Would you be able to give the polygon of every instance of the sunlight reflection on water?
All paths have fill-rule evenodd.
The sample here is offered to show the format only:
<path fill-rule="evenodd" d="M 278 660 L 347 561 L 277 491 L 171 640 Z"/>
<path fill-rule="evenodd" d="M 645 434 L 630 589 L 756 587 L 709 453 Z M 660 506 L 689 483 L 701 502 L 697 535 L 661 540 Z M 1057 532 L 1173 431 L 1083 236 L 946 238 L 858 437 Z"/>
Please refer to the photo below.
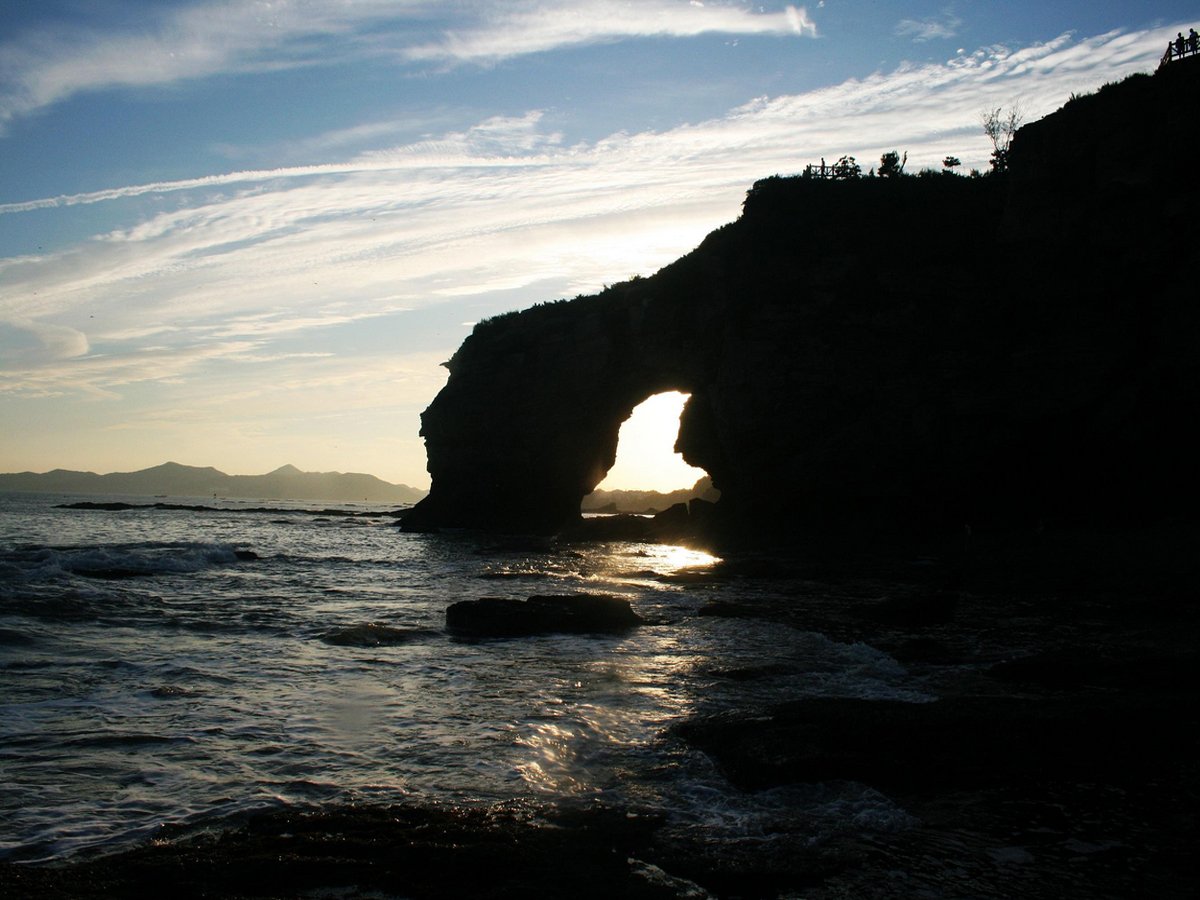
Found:
<path fill-rule="evenodd" d="M 704 551 L 682 546 L 619 543 L 615 542 L 576 547 L 565 554 L 529 554 L 513 559 L 484 563 L 479 578 L 499 582 L 543 581 L 554 585 L 555 590 L 577 581 L 590 586 L 642 584 L 654 583 L 654 579 L 675 574 L 685 570 L 699 572 L 719 564 L 722 559 Z"/>
<path fill-rule="evenodd" d="M 875 649 L 753 619 L 722 619 L 697 615 L 705 602 L 754 589 L 702 577 L 721 560 L 691 548 L 625 543 L 503 548 L 480 536 L 432 537 L 400 533 L 385 520 L 336 529 L 303 517 L 135 511 L 111 515 L 53 510 L 43 503 L 20 508 L 21 543 L 0 547 L 7 577 L 0 587 L 0 731 L 6 777 L 0 782 L 1 852 L 42 859 L 92 846 L 127 842 L 160 824 L 278 804 L 354 800 L 490 803 L 535 797 L 547 801 L 596 798 L 656 808 L 700 824 L 758 801 L 737 797 L 703 758 L 670 737 L 670 725 L 685 717 L 806 695 L 912 697 L 903 668 Z M 582 592 L 621 595 L 648 624 L 623 635 L 555 635 L 470 642 L 453 640 L 444 630 L 445 608 L 463 598 Z M 96 581 L 70 570 L 81 553 L 147 569 L 135 578 Z M 407 638 L 377 645 L 331 644 L 322 637 L 363 628 L 369 622 Z M 258 558 L 238 561 L 234 547 L 252 547 Z M 731 679 L 722 673 L 735 671 L 768 677 Z M 690 571 L 700 578 L 663 580 Z"/>
<path fill-rule="evenodd" d="M 662 574 L 672 574 L 682 569 L 699 569 L 713 566 L 721 562 L 720 558 L 704 551 L 682 546 L 668 545 L 649 545 L 644 551 L 650 566 Z"/>

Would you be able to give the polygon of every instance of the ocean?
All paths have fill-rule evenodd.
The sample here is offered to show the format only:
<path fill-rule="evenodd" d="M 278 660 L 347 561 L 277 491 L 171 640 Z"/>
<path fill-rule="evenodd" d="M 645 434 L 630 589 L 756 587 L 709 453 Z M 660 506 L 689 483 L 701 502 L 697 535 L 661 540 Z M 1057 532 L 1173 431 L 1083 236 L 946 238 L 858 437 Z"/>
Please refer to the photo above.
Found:
<path fill-rule="evenodd" d="M 422 535 L 401 532 L 389 507 L 250 500 L 6 494 L 0 502 L 0 861 L 44 863 L 130 847 L 152 838 L 164 824 L 216 825 L 251 810 L 333 804 L 411 803 L 470 807 L 529 801 L 563 807 L 598 803 L 657 814 L 679 829 L 702 829 L 708 842 L 761 840 L 782 832 L 817 842 L 835 833 L 903 830 L 909 815 L 876 790 L 852 783 L 809 784 L 746 793 L 731 786 L 704 754 L 674 737 L 671 727 L 694 716 L 718 716 L 808 696 L 931 700 L 902 664 L 871 646 L 762 620 L 698 615 L 713 600 L 784 590 L 778 582 L 707 583 L 677 576 L 710 568 L 718 559 L 687 548 L 614 542 L 563 546 L 474 534 Z M 462 599 L 601 592 L 626 598 L 648 624 L 620 636 L 555 635 L 487 640 L 461 640 L 445 632 L 445 609 Z M 137 508 L 64 508 L 74 501 L 123 501 Z M 772 672 L 770 679 L 728 677 L 750 668 Z"/>

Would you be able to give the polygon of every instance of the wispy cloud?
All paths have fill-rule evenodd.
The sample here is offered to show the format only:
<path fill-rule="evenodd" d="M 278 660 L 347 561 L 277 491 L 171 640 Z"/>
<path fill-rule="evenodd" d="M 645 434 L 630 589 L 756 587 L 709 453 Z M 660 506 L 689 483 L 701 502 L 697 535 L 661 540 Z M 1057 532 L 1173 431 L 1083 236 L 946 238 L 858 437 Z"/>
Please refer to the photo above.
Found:
<path fill-rule="evenodd" d="M 278 0 L 268 3 L 251 0 L 210 0 L 182 6 L 160 7 L 136 4 L 136 24 L 105 29 L 68 20 L 10 36 L 0 47 L 0 124 L 83 91 L 161 85 L 223 73 L 263 71 L 330 63 L 331 36 L 342 37 L 340 54 L 364 50 L 359 43 L 345 40 L 381 22 L 408 23 L 415 27 L 427 18 L 435 4 L 428 0 L 359 0 L 354 4 L 320 0 Z"/>
<path fill-rule="evenodd" d="M 803 7 L 790 7 L 779 13 L 753 13 L 737 5 L 715 2 L 700 6 L 657 0 L 640 0 L 635 4 L 605 0 L 485 0 L 455 8 L 457 28 L 444 28 L 445 5 L 432 0 L 272 0 L 210 0 L 167 9 L 138 4 L 137 26 L 108 30 L 62 22 L 55 27 L 15 34 L 0 44 L 0 130 L 14 119 L 82 92 L 118 88 L 158 86 L 220 74 L 258 72 L 308 66 L 325 66 L 350 57 L 387 57 L 402 63 L 483 63 L 568 46 L 646 36 L 686 38 L 706 33 L 815 35 L 816 29 Z"/>
<path fill-rule="evenodd" d="M 907 150 L 912 168 L 937 165 L 947 153 L 984 167 L 990 148 L 978 126 L 979 110 L 1019 99 L 1032 118 L 1053 110 L 1070 95 L 1135 70 L 1152 67 L 1171 28 L 1149 32 L 1113 33 L 1078 42 L 1069 36 L 1018 50 L 990 48 L 934 65 L 908 66 L 801 95 L 761 98 L 714 119 L 659 132 L 619 133 L 591 143 L 566 145 L 540 112 L 483 121 L 473 128 L 327 165 L 229 174 L 8 205 L 0 214 L 19 217 L 27 210 L 119 202 L 129 197 L 168 192 L 177 199 L 172 208 L 62 251 L 4 261 L 0 273 L 0 328 L 24 349 L 0 370 L 0 388 L 19 393 L 58 392 L 111 393 L 142 380 L 181 379 L 220 360 L 265 366 L 324 345 L 314 338 L 371 319 L 381 328 L 403 330 L 405 312 L 502 292 L 512 306 L 595 289 L 601 284 L 652 271 L 694 246 L 712 228 L 735 217 L 746 187 L 765 174 L 799 171 L 805 163 L 850 152 L 867 165 L 885 149 Z M 438 338 L 451 350 L 466 332 L 452 332 Z"/>
<path fill-rule="evenodd" d="M 403 51 L 407 59 L 468 62 L 489 62 L 558 48 L 633 37 L 692 37 L 707 33 L 743 35 L 763 34 L 816 36 L 816 27 L 803 7 L 790 6 L 778 13 L 752 12 L 744 8 L 720 3 L 670 3 L 659 0 L 643 0 L 635 4 L 613 0 L 585 0 L 573 3 L 512 2 L 499 7 L 472 26 L 447 32 L 433 41 Z"/>
<path fill-rule="evenodd" d="M 947 10 L 940 16 L 921 19 L 903 19 L 896 25 L 895 32 L 900 37 L 911 37 L 914 41 L 919 43 L 939 39 L 948 39 L 954 37 L 964 22 L 951 11 Z"/>

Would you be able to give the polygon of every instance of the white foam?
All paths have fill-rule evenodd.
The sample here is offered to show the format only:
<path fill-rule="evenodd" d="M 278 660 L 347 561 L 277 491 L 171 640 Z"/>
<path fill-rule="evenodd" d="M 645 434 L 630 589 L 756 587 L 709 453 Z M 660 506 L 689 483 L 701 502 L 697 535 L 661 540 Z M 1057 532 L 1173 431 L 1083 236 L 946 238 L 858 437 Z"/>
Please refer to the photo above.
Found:
<path fill-rule="evenodd" d="M 135 544 L 19 548 L 5 552 L 0 559 L 0 569 L 9 581 L 32 583 L 56 580 L 73 575 L 109 577 L 188 573 L 237 562 L 237 548 L 231 544 L 176 542 L 167 543 L 148 542 Z"/>

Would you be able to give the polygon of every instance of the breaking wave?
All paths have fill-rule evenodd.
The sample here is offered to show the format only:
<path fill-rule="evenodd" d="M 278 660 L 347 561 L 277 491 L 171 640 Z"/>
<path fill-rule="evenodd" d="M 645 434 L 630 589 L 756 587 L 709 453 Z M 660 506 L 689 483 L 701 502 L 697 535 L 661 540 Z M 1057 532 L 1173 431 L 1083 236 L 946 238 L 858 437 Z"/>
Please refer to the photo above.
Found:
<path fill-rule="evenodd" d="M 85 546 L 28 546 L 0 552 L 0 580 L 6 583 L 44 582 L 73 576 L 106 580 L 191 573 L 212 567 L 230 565 L 249 559 L 250 551 L 232 544 L 180 542 L 145 542 L 141 543 Z"/>

